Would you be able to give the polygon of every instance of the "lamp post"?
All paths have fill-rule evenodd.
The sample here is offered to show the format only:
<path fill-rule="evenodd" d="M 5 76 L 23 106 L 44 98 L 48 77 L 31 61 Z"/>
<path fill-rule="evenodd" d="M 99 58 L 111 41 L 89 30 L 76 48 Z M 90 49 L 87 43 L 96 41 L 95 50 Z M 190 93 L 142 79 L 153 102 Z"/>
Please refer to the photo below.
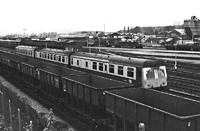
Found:
<path fill-rule="evenodd" d="M 176 49 L 177 48 L 177 39 L 175 39 L 175 65 L 174 65 L 174 69 L 177 69 L 177 50 Z M 174 29 L 176 29 L 180 25 L 180 22 L 179 21 L 174 21 Z M 173 37 L 176 38 L 176 37 Z M 175 35 L 175 36 L 177 36 Z"/>
<path fill-rule="evenodd" d="M 177 69 L 177 56 L 176 49 L 177 45 L 175 45 L 175 62 L 174 69 Z"/>

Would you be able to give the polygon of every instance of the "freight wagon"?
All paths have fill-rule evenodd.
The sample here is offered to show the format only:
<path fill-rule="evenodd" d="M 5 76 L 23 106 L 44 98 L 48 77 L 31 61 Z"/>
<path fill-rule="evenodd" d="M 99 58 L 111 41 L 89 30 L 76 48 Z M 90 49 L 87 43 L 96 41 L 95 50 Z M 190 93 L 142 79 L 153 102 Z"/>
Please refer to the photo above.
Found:
<path fill-rule="evenodd" d="M 136 89 L 131 89 L 112 91 L 105 91 L 106 103 L 106 109 L 110 116 L 111 121 L 112 119 L 111 127 L 113 127 L 114 131 L 120 131 L 118 130 L 129 131 L 136 131 L 141 130 L 138 128 L 143 128 L 143 131 L 158 131 L 200 131 L 200 103 L 196 101 L 177 96 L 168 94 L 153 90 L 149 90 L 142 88 L 138 88 Z"/>
<path fill-rule="evenodd" d="M 102 77 L 90 74 L 86 74 L 88 75 L 67 76 L 62 77 L 62 88 L 66 95 L 66 102 L 72 107 L 76 110 L 79 111 L 84 114 L 88 117 L 95 118 L 104 117 L 104 120 L 106 114 L 105 110 L 105 106 L 104 91 L 113 90 L 118 90 L 126 88 L 132 88 L 134 87 L 130 84 L 125 83 Z"/>
<path fill-rule="evenodd" d="M 81 74 L 85 74 L 85 72 L 78 71 L 73 69 L 68 69 L 70 68 L 56 66 L 52 65 L 49 65 L 44 68 L 37 68 L 37 78 L 40 88 L 41 92 L 43 92 L 47 97 L 51 97 L 53 99 L 59 99 L 64 97 L 65 96 L 62 89 L 62 80 L 61 78 L 65 76 L 77 75 Z"/>

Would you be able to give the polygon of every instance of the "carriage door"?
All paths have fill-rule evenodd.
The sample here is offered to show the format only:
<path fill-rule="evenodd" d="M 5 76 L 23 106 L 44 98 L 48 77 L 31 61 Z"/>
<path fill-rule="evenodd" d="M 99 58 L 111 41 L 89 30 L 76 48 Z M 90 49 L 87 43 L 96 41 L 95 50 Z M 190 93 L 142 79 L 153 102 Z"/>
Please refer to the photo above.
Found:
<path fill-rule="evenodd" d="M 104 63 L 104 72 L 107 73 L 108 71 L 108 67 L 107 63 Z"/>

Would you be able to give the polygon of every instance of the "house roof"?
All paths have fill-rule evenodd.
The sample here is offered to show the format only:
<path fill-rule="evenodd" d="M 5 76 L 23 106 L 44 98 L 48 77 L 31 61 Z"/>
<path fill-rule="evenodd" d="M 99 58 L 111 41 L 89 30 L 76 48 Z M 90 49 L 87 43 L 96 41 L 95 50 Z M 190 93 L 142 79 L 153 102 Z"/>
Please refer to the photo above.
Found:
<path fill-rule="evenodd" d="M 185 30 L 186 29 L 175 29 L 169 32 L 170 33 L 171 33 L 175 31 L 179 33 L 181 34 L 179 35 L 186 35 Z"/>

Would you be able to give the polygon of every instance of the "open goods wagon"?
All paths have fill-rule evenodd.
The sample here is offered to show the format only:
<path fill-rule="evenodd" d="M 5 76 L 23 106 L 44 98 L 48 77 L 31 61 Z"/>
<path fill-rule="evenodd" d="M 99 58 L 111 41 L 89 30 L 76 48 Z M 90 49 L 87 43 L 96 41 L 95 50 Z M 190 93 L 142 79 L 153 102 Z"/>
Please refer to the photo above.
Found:
<path fill-rule="evenodd" d="M 62 82 L 61 78 L 62 76 L 75 75 L 86 74 L 83 72 L 71 69 L 65 67 L 61 67 L 52 65 L 46 65 L 46 68 L 40 69 L 42 68 L 38 68 L 38 78 L 40 82 L 42 91 L 46 93 L 50 96 L 56 98 L 62 98 L 63 91 L 62 90 Z"/>
<path fill-rule="evenodd" d="M 105 99 L 104 94 L 103 92 L 107 90 L 111 90 L 128 88 L 132 88 L 134 87 L 130 84 L 125 83 L 113 80 L 98 76 L 89 74 L 84 74 L 86 75 L 68 76 L 62 78 L 63 89 L 66 93 L 67 102 L 71 107 L 80 112 L 94 118 L 104 117 L 105 115 Z"/>
<path fill-rule="evenodd" d="M 200 103 L 196 101 L 177 96 L 164 93 L 152 90 L 141 88 L 131 89 L 105 92 L 106 98 L 106 109 L 109 113 L 111 119 L 113 123 L 111 124 L 114 130 L 115 131 L 121 130 L 128 131 L 137 131 L 142 129 L 146 131 L 200 131 Z"/>

